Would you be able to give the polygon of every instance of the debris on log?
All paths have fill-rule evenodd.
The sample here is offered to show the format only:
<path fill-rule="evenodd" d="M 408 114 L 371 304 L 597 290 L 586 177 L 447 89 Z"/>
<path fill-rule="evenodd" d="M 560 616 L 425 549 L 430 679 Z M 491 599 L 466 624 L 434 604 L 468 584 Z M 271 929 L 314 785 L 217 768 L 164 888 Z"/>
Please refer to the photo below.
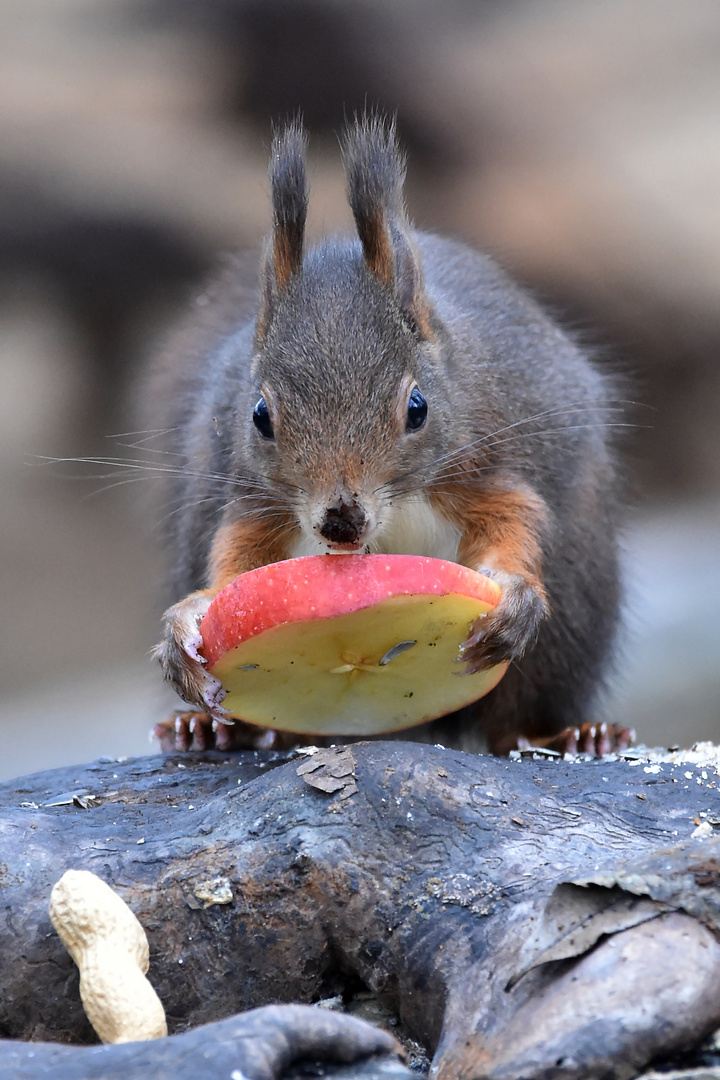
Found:
<path fill-rule="evenodd" d="M 50 925 L 47 907 L 51 888 L 67 869 L 91 869 L 126 900 L 149 936 L 151 962 L 148 975 L 165 1007 L 171 1037 L 144 1046 L 167 1049 L 194 1035 L 198 1049 L 213 1042 L 191 1028 L 251 1022 L 238 1014 L 270 1004 L 309 1003 L 367 988 L 399 1019 L 399 1030 L 429 1050 L 436 1080 L 526 1077 L 634 1077 L 646 1066 L 697 1046 L 720 1025 L 720 802 L 716 767 L 676 755 L 650 762 L 631 752 L 614 760 L 566 760 L 534 754 L 503 759 L 396 741 L 357 744 L 297 754 L 268 752 L 154 757 L 47 772 L 0 786 L 2 853 L 0 884 L 4 918 L 0 932 L 0 1033 L 0 1074 L 21 1041 L 90 1044 L 94 1036 L 80 1005 L 77 971 Z M 257 1055 L 277 1037 L 270 1012 L 254 1012 Z M 338 1027 L 318 1057 L 341 1058 L 347 1035 Z M 118 1059 L 102 1076 L 140 1077 Z M 45 1075 L 39 1057 L 24 1064 L 23 1080 Z M 385 1058 L 376 1075 L 402 1075 L 405 1068 Z M 288 1062 L 270 1057 L 266 1076 L 279 1076 Z M 109 1056 L 128 1052 L 121 1045 L 93 1049 Z M 73 1080 L 86 1074 L 68 1069 L 51 1075 Z M 237 1074 L 252 1074 L 237 1057 Z"/>

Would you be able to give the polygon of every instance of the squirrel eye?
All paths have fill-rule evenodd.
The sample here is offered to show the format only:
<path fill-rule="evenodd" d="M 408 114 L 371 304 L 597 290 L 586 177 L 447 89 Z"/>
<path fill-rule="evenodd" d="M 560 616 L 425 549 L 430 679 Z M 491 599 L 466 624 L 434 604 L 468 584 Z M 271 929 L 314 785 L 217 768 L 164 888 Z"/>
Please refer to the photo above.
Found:
<path fill-rule="evenodd" d="M 261 397 L 255 406 L 253 412 L 253 423 L 263 438 L 271 440 L 274 439 L 274 430 L 268 407 L 265 398 Z"/>
<path fill-rule="evenodd" d="M 406 431 L 416 431 L 423 427 L 426 420 L 428 409 L 427 401 L 416 386 L 410 395 L 407 408 L 406 427 Z"/>

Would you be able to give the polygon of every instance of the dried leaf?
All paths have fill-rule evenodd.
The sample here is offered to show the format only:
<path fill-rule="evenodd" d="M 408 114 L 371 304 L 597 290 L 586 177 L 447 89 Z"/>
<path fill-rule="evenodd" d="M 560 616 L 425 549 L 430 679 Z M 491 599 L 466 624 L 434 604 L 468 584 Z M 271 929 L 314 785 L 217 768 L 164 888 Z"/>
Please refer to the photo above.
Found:
<path fill-rule="evenodd" d="M 571 883 L 562 883 L 554 890 L 546 907 L 542 923 L 533 939 L 527 943 L 534 956 L 508 982 L 507 989 L 511 989 L 522 977 L 535 968 L 549 962 L 574 958 L 587 952 L 604 936 L 609 936 L 652 919 L 669 910 L 669 906 L 646 898 L 639 898 L 618 888 L 586 887 Z"/>

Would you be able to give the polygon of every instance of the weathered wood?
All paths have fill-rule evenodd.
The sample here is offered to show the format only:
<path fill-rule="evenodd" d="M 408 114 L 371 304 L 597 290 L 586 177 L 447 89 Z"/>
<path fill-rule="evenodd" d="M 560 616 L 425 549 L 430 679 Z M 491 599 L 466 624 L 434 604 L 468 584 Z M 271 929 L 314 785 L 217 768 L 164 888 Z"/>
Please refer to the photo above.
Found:
<path fill-rule="evenodd" d="M 271 1002 L 311 1002 L 363 981 L 395 1011 L 408 1032 L 434 1053 L 438 1078 L 528 1076 L 632 1076 L 649 1061 L 699 1042 L 720 1020 L 720 840 L 690 838 L 701 813 L 720 816 L 720 798 L 712 775 L 686 764 L 651 766 L 625 761 L 569 762 L 478 757 L 413 743 L 358 743 L 311 759 L 269 753 L 149 758 L 38 775 L 0 787 L 3 925 L 0 934 L 1 1029 L 6 1038 L 87 1042 L 93 1038 L 79 1004 L 77 973 L 48 922 L 47 903 L 52 884 L 70 867 L 91 869 L 118 890 L 149 932 L 152 980 L 167 1010 L 170 1030 L 177 1032 Z M 71 790 L 96 797 L 85 805 L 50 805 Z"/>

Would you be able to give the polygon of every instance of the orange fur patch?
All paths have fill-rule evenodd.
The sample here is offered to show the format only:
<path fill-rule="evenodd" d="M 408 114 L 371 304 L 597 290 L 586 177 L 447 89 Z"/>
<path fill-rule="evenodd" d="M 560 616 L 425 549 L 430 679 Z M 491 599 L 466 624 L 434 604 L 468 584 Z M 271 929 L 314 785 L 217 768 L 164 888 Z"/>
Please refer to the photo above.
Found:
<path fill-rule="evenodd" d="M 222 525 L 214 537 L 209 559 L 209 570 L 210 592 L 216 593 L 242 573 L 289 557 L 289 549 L 296 532 L 288 518 L 287 528 L 279 528 L 276 517 L 269 521 L 249 516 Z"/>
<path fill-rule="evenodd" d="M 279 289 L 284 289 L 288 284 L 293 274 L 299 269 L 297 255 L 297 241 L 285 231 L 276 228 L 273 238 L 273 265 L 276 283 Z"/>
<path fill-rule="evenodd" d="M 548 523 L 549 513 L 543 500 L 531 490 L 521 486 L 511 490 L 492 489 L 460 490 L 458 485 L 448 485 L 443 491 L 431 493 L 431 500 L 437 503 L 443 514 L 461 530 L 461 538 L 458 550 L 458 562 L 476 570 L 484 566 L 510 574 L 519 574 L 534 583 L 542 580 L 542 556 L 541 539 Z"/>
<path fill-rule="evenodd" d="M 423 340 L 428 341 L 433 341 L 435 337 L 430 321 L 430 310 L 427 302 L 422 295 L 414 301 L 413 308 L 418 331 Z"/>
<path fill-rule="evenodd" d="M 359 234 L 368 268 L 383 284 L 392 289 L 394 285 L 394 260 L 391 240 L 383 212 L 380 210 L 368 219 L 356 219 Z"/>

